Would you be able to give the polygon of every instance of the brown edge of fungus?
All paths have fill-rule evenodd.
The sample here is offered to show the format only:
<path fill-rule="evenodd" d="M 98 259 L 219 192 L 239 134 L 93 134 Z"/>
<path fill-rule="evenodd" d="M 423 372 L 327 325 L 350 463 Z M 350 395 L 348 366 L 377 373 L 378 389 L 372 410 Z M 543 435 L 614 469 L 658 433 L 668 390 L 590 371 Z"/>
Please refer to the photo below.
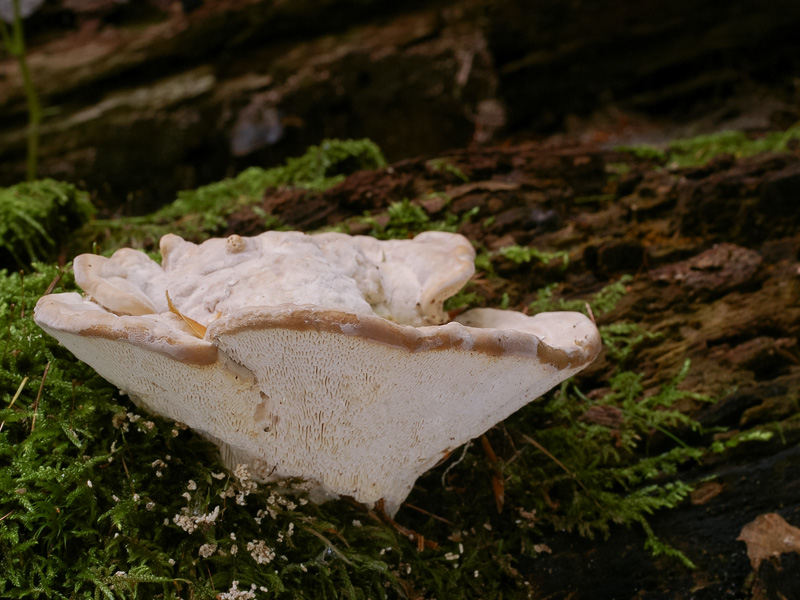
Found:
<path fill-rule="evenodd" d="M 361 337 L 366 340 L 406 350 L 410 353 L 454 350 L 474 352 L 496 357 L 508 355 L 535 356 L 541 361 L 561 369 L 575 368 L 591 363 L 602 348 L 600 338 L 595 328 L 584 340 L 574 340 L 573 344 L 577 351 L 570 352 L 551 346 L 533 334 L 507 329 L 501 330 L 469 327 L 453 322 L 443 325 L 417 327 L 397 324 L 377 316 L 356 314 L 328 309 L 284 305 L 279 307 L 254 307 L 241 310 L 221 318 L 209 326 L 209 338 L 213 341 L 223 335 L 237 332 L 280 328 L 297 331 L 314 331 Z M 469 344 L 462 334 L 467 331 L 474 342 Z"/>
<path fill-rule="evenodd" d="M 209 324 L 207 339 L 192 338 L 192 343 L 171 334 L 156 339 L 147 324 L 133 322 L 138 317 L 109 317 L 128 321 L 118 326 L 109 321 L 80 323 L 80 319 L 71 319 L 71 326 L 65 328 L 62 320 L 59 330 L 82 336 L 124 341 L 136 346 L 157 352 L 186 364 L 207 365 L 216 362 L 218 349 L 215 343 L 219 337 L 244 331 L 275 329 L 321 332 L 359 337 L 367 341 L 401 349 L 410 353 L 453 350 L 479 353 L 494 357 L 513 355 L 525 357 L 537 357 L 539 361 L 561 369 L 572 369 L 587 365 L 596 357 L 601 348 L 600 336 L 594 328 L 581 338 L 570 340 L 569 349 L 553 347 L 533 334 L 514 330 L 470 327 L 454 322 L 443 325 L 417 327 L 397 324 L 375 315 L 357 314 L 312 306 L 281 305 L 272 307 L 250 307 L 222 317 Z"/>
<path fill-rule="evenodd" d="M 43 329 L 55 337 L 54 332 L 61 332 L 87 338 L 99 338 L 115 341 L 125 341 L 134 346 L 150 350 L 187 364 L 192 364 L 201 366 L 215 364 L 218 359 L 218 348 L 207 341 L 193 337 L 181 337 L 179 333 L 156 336 L 152 330 L 152 323 L 142 322 L 145 317 L 135 316 L 125 316 L 121 317 L 106 311 L 89 311 L 90 314 L 75 311 L 73 306 L 63 304 L 57 295 L 42 296 L 37 304 L 35 321 Z"/>

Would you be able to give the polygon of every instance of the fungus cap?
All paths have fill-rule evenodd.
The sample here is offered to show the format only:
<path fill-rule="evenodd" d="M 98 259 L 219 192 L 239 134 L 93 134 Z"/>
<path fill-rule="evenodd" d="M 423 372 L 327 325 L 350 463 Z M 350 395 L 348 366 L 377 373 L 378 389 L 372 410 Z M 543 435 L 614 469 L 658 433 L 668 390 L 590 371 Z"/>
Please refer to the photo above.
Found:
<path fill-rule="evenodd" d="M 85 255 L 74 260 L 76 275 L 88 297 L 73 293 L 44 296 L 36 306 L 35 321 L 144 408 L 184 423 L 218 443 L 229 467 L 244 463 L 262 480 L 294 476 L 312 481 L 316 500 L 343 494 L 370 505 L 383 498 L 390 514 L 397 510 L 419 475 L 437 463 L 443 455 L 481 433 L 591 362 L 600 350 L 600 337 L 594 324 L 581 313 L 543 313 L 533 316 L 491 309 L 472 309 L 447 324 L 442 305 L 472 276 L 474 252 L 467 239 L 455 234 L 428 231 L 411 240 L 378 241 L 372 238 L 334 234 L 305 235 L 297 232 L 270 232 L 251 238 L 233 236 L 196 245 L 170 234 L 161 239 L 162 266 L 121 249 L 109 259 Z M 188 320 L 201 326 L 202 338 Z M 166 292 L 176 307 L 171 313 Z"/>

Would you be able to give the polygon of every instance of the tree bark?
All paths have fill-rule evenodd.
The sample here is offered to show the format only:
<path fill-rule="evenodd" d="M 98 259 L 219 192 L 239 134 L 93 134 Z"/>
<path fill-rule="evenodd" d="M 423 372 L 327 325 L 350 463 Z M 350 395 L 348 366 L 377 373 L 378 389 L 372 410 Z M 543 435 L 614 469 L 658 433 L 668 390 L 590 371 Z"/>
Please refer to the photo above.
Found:
<path fill-rule="evenodd" d="M 322 4 L 231 0 L 202 2 L 188 12 L 168 3 L 50 2 L 25 22 L 30 31 L 29 64 L 47 115 L 41 126 L 41 175 L 84 183 L 108 209 L 141 214 L 173 199 L 176 192 L 231 175 L 250 165 L 272 166 L 327 137 L 370 137 L 393 161 L 506 137 L 564 131 L 601 107 L 615 107 L 607 116 L 614 128 L 625 130 L 633 112 L 687 118 L 693 109 L 717 112 L 706 126 L 715 127 L 721 118 L 751 127 L 784 126 L 799 118 L 794 80 L 800 68 L 800 51 L 793 40 L 800 21 L 800 4 L 791 0 L 776 0 L 767 6 L 751 0 L 701 6 L 687 0 L 650 0 L 635 5 L 617 0 L 587 3 L 558 0 L 539 2 L 468 0 L 405 3 L 341 0 Z M 24 177 L 25 108 L 19 69 L 10 57 L 0 61 L 0 184 L 8 185 Z M 724 99 L 745 87 L 769 96 L 769 110 L 753 118 L 742 106 L 726 106 Z"/>

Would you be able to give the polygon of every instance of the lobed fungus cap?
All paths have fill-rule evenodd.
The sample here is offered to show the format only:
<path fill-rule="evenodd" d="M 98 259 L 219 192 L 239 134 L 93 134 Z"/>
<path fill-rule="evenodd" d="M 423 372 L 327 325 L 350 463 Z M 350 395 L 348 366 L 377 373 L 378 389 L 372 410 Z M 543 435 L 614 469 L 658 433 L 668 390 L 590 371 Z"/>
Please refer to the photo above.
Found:
<path fill-rule="evenodd" d="M 296 232 L 269 232 L 253 238 L 212 239 L 197 245 L 170 234 L 161 239 L 162 266 L 133 250 L 120 250 L 109 259 L 86 254 L 74 260 L 76 279 L 88 295 L 60 294 L 42 297 L 36 307 L 35 322 L 143 407 L 191 426 L 217 443 L 229 467 L 244 462 L 262 479 L 296 476 L 313 481 L 317 499 L 344 494 L 371 505 L 383 498 L 390 513 L 396 511 L 419 475 L 439 461 L 444 454 L 481 433 L 591 362 L 600 350 L 600 337 L 592 321 L 578 313 L 543 313 L 531 317 L 510 311 L 474 308 L 448 324 L 442 303 L 472 276 L 474 252 L 467 239 L 455 234 L 428 231 L 411 240 L 381 241 L 332 233 L 311 236 Z"/>

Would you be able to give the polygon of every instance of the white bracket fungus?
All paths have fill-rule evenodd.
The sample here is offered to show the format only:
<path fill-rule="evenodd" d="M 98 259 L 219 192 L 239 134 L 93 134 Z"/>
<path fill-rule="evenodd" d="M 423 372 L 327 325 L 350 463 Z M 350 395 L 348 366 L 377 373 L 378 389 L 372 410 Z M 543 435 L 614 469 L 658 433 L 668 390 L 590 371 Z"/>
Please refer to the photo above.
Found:
<path fill-rule="evenodd" d="M 41 297 L 34 318 L 41 327 L 145 409 L 187 424 L 218 444 L 227 465 L 245 464 L 262 480 L 296 476 L 312 481 L 316 500 L 343 494 L 370 505 L 384 498 L 386 510 L 393 515 L 410 491 L 417 477 L 438 462 L 444 454 L 480 434 L 590 363 L 601 349 L 598 330 L 587 317 L 573 312 L 543 313 L 531 317 L 512 311 L 473 308 L 449 324 L 442 304 L 474 274 L 474 249 L 463 236 L 429 231 L 410 240 L 390 241 L 332 233 L 308 235 L 297 232 L 268 232 L 253 238 L 212 239 L 197 245 L 170 234 L 161 239 L 162 265 L 138 251 L 123 248 L 109 258 L 83 254 L 73 261 L 76 280 L 86 294 L 66 293 Z"/>

